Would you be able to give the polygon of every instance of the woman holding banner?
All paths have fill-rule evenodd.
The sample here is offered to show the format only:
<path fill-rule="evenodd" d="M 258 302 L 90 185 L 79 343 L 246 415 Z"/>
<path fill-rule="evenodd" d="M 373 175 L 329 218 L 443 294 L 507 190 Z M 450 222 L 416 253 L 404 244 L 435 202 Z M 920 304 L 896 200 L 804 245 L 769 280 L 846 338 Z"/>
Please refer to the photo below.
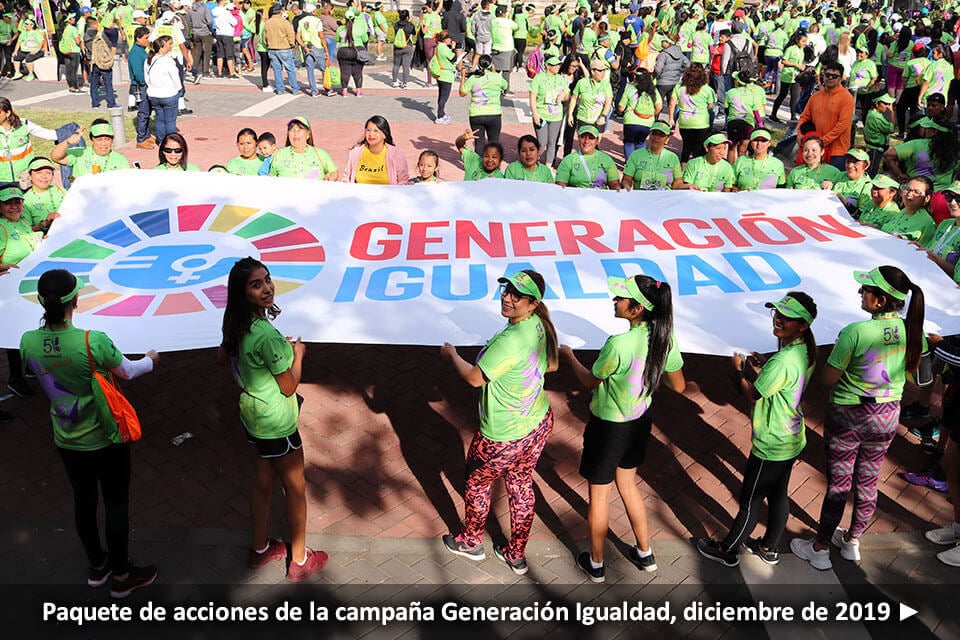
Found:
<path fill-rule="evenodd" d="M 464 527 L 459 535 L 445 534 L 441 539 L 447 551 L 474 561 L 486 558 L 482 543 L 482 536 L 491 503 L 491 486 L 494 480 L 504 477 L 509 501 L 511 535 L 508 545 L 494 544 L 494 554 L 519 576 L 528 572 L 525 550 L 534 516 L 533 472 L 553 427 L 553 417 L 544 388 L 544 374 L 557 369 L 557 337 L 543 298 L 546 288 L 542 275 L 529 269 L 500 279 L 500 313 L 509 323 L 482 348 L 475 365 L 460 357 L 453 345 L 445 343 L 441 350 L 441 357 L 452 362 L 458 374 L 471 386 L 481 388 L 480 405 L 480 431 L 474 437 L 467 453 Z"/>
<path fill-rule="evenodd" d="M 852 561 L 860 561 L 859 538 L 867 527 L 876 508 L 879 474 L 886 453 L 896 433 L 900 415 L 900 401 L 907 371 L 916 371 L 919 365 L 923 341 L 924 297 L 922 290 L 899 269 L 892 266 L 881 266 L 869 271 L 855 271 L 854 278 L 860 285 L 861 309 L 872 316 L 869 320 L 853 323 L 842 329 L 821 378 L 831 387 L 830 406 L 824 422 L 824 436 L 827 453 L 827 490 L 822 505 L 818 530 L 814 540 L 793 539 L 790 546 L 793 553 L 820 571 L 832 568 L 829 545 L 838 547 L 843 558 Z M 855 501 L 850 530 L 838 528 L 850 490 L 855 489 Z M 911 297 L 905 321 L 898 315 Z"/>
<path fill-rule="evenodd" d="M 608 277 L 608 288 L 613 296 L 614 316 L 629 321 L 629 331 L 608 338 L 591 370 L 581 364 L 570 347 L 565 345 L 559 350 L 584 388 L 595 389 L 590 406 L 591 417 L 585 428 L 580 473 L 589 483 L 589 512 L 590 550 L 578 554 L 577 563 L 593 583 L 601 583 L 606 579 L 603 558 L 604 544 L 608 531 L 610 491 L 615 482 L 638 544 L 629 550 L 628 559 L 644 572 L 658 569 L 650 544 L 643 497 L 636 484 L 637 467 L 643 462 L 652 426 L 650 407 L 653 393 L 662 379 L 670 389 L 681 394 L 686 386 L 682 370 L 683 362 L 673 330 L 671 287 L 644 274 L 625 278 Z"/>
<path fill-rule="evenodd" d="M 151 372 L 160 358 L 152 349 L 140 360 L 129 361 L 114 345 L 110 338 L 100 331 L 86 331 L 71 324 L 83 283 L 67 270 L 56 269 L 44 272 L 37 282 L 37 294 L 44 311 L 42 328 L 24 333 L 20 342 L 20 352 L 27 365 L 37 376 L 40 386 L 50 400 L 54 441 L 73 490 L 75 526 L 90 565 L 86 584 L 98 588 L 111 581 L 111 597 L 124 599 L 133 591 L 151 584 L 159 574 L 154 566 L 133 567 L 128 556 L 129 532 L 129 493 L 131 466 L 130 444 L 114 442 L 100 416 L 92 390 L 92 366 L 126 380 Z M 98 501 L 103 496 L 107 550 L 102 547 L 98 521 Z"/>
<path fill-rule="evenodd" d="M 268 537 L 267 528 L 271 496 L 278 479 L 283 487 L 287 521 L 291 536 L 288 582 L 300 582 L 323 568 L 329 558 L 325 552 L 309 549 L 305 544 L 307 511 L 302 443 L 298 428 L 300 398 L 295 392 L 301 380 L 305 347 L 299 338 L 291 343 L 270 323 L 281 311 L 274 301 L 275 287 L 266 266 L 251 257 L 236 261 L 229 274 L 227 298 L 222 327 L 223 340 L 220 349 L 221 361 L 229 357 L 236 381 L 241 386 L 240 417 L 249 442 L 256 448 L 256 477 L 250 500 L 254 544 L 248 554 L 248 568 L 255 569 L 287 557 L 287 548 L 282 540 Z"/>

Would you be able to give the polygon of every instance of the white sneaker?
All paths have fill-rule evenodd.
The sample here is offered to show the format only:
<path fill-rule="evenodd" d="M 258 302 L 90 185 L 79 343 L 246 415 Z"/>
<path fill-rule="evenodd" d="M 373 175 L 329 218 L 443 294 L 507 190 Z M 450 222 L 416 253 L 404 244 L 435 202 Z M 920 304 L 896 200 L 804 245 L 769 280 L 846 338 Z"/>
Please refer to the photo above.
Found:
<path fill-rule="evenodd" d="M 952 524 L 943 527 L 928 531 L 924 535 L 927 540 L 939 545 L 955 545 L 960 542 L 960 537 Z"/>
<path fill-rule="evenodd" d="M 810 563 L 811 566 L 821 571 L 832 569 L 832 564 L 828 549 L 818 550 L 814 549 L 813 544 L 814 540 L 805 540 L 798 538 L 791 540 L 790 547 L 794 555 Z"/>
<path fill-rule="evenodd" d="M 265 93 L 273 93 L 274 91 L 274 89 L 273 88 L 269 86 L 266 86 L 262 88 L 262 92 Z"/>
<path fill-rule="evenodd" d="M 396 88 L 401 88 L 402 86 L 401 82 L 397 80 L 391 83 L 391 87 Z"/>
<path fill-rule="evenodd" d="M 960 567 L 960 546 L 955 546 L 955 547 L 937 554 L 937 558 L 942 562 L 948 565 L 956 567 Z"/>
<path fill-rule="evenodd" d="M 844 538 L 848 530 L 838 527 L 834 532 L 831 538 L 831 543 L 840 549 L 841 556 L 847 560 L 856 562 L 860 560 L 859 543 L 859 539 L 851 539 L 848 543 Z"/>

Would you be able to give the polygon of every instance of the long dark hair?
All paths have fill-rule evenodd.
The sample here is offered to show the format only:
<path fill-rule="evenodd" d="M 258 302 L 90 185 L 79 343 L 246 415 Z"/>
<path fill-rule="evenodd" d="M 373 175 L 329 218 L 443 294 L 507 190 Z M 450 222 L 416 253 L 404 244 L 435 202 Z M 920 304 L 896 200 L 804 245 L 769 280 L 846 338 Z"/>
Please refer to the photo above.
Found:
<path fill-rule="evenodd" d="M 894 266 L 884 265 L 878 267 L 881 274 L 886 281 L 899 292 L 911 294 L 905 322 L 907 335 L 906 354 L 906 367 L 908 371 L 914 371 L 918 368 L 922 349 L 925 306 L 923 291 L 900 269 Z M 906 301 L 897 299 L 881 289 L 870 285 L 862 285 L 863 289 L 872 293 L 875 297 L 884 299 L 884 303 L 879 312 L 885 313 L 903 310 Z"/>
<path fill-rule="evenodd" d="M 655 105 L 657 98 L 657 91 L 654 84 L 652 76 L 646 69 L 639 69 L 635 74 L 634 82 L 637 89 L 640 94 L 646 93 Z"/>
<path fill-rule="evenodd" d="M 904 24 L 899 33 L 897 41 L 897 52 L 898 54 L 904 51 L 909 51 L 912 46 L 912 32 L 910 27 Z"/>
<path fill-rule="evenodd" d="M 188 163 L 188 146 L 185 138 L 179 132 L 172 132 L 164 136 L 158 148 L 158 158 L 161 165 L 165 164 L 168 166 L 178 166 L 186 170 Z M 163 150 L 166 146 L 168 141 L 176 142 L 180 144 L 182 150 L 179 165 L 171 165 L 166 161 L 166 157 Z"/>
<path fill-rule="evenodd" d="M 269 269 L 261 262 L 251 257 L 246 257 L 236 262 L 229 272 L 227 290 L 227 302 L 224 312 L 222 327 L 222 348 L 230 355 L 235 357 L 238 353 L 239 345 L 244 335 L 248 333 L 256 315 L 246 296 L 246 288 L 251 273 L 255 270 L 261 268 L 266 269 L 269 276 Z M 280 312 L 280 308 L 275 304 L 266 312 L 270 319 L 274 319 Z"/>
<path fill-rule="evenodd" d="M 152 64 L 154 60 L 167 41 L 173 41 L 172 37 L 168 35 L 160 35 L 151 44 L 151 50 L 148 55 L 147 62 L 148 66 Z"/>
<path fill-rule="evenodd" d="M 546 291 L 546 285 L 543 276 L 539 273 L 533 270 L 523 270 L 524 273 L 531 277 L 541 294 L 541 299 L 535 308 L 534 313 L 539 316 L 545 331 L 545 336 L 548 366 L 551 369 L 555 368 L 558 362 L 558 340 L 556 331 L 549 314 L 547 307 L 542 298 Z"/>
<path fill-rule="evenodd" d="M 364 129 L 368 125 L 372 123 L 384 134 L 386 144 L 393 146 L 394 143 L 389 123 L 383 116 L 378 115 L 374 115 L 366 120 Z M 366 145 L 365 134 L 357 143 L 357 145 Z"/>
<path fill-rule="evenodd" d="M 933 119 L 936 124 L 948 130 L 944 131 L 936 130 L 929 142 L 930 155 L 937 172 L 942 173 L 949 172 L 955 165 L 958 157 L 957 140 L 954 128 L 949 120 L 940 116 Z"/>
<path fill-rule="evenodd" d="M 814 320 L 817 316 L 817 306 L 811 296 L 804 292 L 800 291 L 790 291 L 786 295 L 794 299 L 809 312 Z M 807 328 L 803 331 L 802 336 L 804 340 L 807 352 L 808 365 L 814 364 L 817 356 L 817 344 L 811 328 L 808 323 Z"/>
<path fill-rule="evenodd" d="M 13 107 L 9 99 L 5 97 L 0 97 L 0 110 L 9 112 L 8 121 L 13 129 L 21 125 L 21 120 L 18 115 L 14 112 Z"/>
<path fill-rule="evenodd" d="M 293 119 L 288 122 L 287 129 L 286 147 L 291 146 L 289 135 L 290 129 L 295 126 L 303 128 L 307 131 L 307 146 L 314 146 L 312 131 L 312 127 L 304 124 L 298 119 Z"/>
<path fill-rule="evenodd" d="M 641 319 L 651 324 L 646 362 L 644 368 L 644 391 L 652 393 L 656 388 L 663 373 L 673 337 L 672 293 L 669 284 L 646 275 L 635 275 L 634 280 L 641 292 L 654 307 L 652 311 L 645 310 Z M 640 306 L 639 302 L 631 300 L 630 307 Z"/>
<path fill-rule="evenodd" d="M 69 271 L 64 269 L 52 269 L 43 273 L 38 280 L 37 290 L 44 312 L 42 320 L 44 326 L 64 323 L 67 305 L 70 301 L 62 302 L 61 298 L 73 290 L 77 283 L 77 277 Z"/>

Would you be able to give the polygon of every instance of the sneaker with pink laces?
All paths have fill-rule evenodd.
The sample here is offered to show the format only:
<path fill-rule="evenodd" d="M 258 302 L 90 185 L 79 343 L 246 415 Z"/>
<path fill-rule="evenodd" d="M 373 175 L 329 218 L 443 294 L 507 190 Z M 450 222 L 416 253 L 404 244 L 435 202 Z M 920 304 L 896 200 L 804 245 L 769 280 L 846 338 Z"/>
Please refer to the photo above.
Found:
<path fill-rule="evenodd" d="M 262 553 L 250 548 L 248 555 L 248 568 L 253 569 L 258 569 L 276 560 L 283 559 L 287 556 L 286 544 L 281 540 L 274 538 L 269 539 L 267 548 Z"/>
<path fill-rule="evenodd" d="M 302 565 L 292 560 L 287 573 L 287 580 L 290 582 L 298 583 L 303 581 L 310 576 L 323 569 L 328 560 L 328 554 L 322 551 L 314 550 L 306 548 L 306 560 Z"/>

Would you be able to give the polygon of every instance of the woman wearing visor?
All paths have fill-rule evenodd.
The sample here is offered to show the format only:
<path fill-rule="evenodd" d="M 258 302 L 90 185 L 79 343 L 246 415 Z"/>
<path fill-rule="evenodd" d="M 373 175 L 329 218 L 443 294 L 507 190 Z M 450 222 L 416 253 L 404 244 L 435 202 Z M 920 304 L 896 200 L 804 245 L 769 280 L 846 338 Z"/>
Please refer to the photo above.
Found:
<path fill-rule="evenodd" d="M 452 362 L 458 374 L 471 386 L 481 388 L 479 408 L 481 429 L 474 437 L 467 453 L 464 527 L 459 535 L 445 534 L 441 539 L 447 551 L 474 561 L 485 559 L 482 537 L 491 503 L 491 485 L 498 478 L 504 478 L 509 501 L 511 538 L 507 545 L 494 544 L 494 554 L 516 574 L 521 575 L 528 571 L 525 550 L 534 516 L 533 472 L 552 429 L 553 417 L 544 388 L 544 374 L 557 369 L 557 337 L 546 306 L 542 301 L 546 287 L 543 277 L 535 271 L 525 270 L 500 279 L 500 314 L 509 321 L 480 351 L 476 364 L 469 363 L 460 356 L 453 345 L 444 343 L 440 356 Z"/>
<path fill-rule="evenodd" d="M 739 565 L 738 549 L 742 546 L 768 564 L 774 565 L 779 562 L 779 543 L 789 516 L 788 487 L 792 468 L 806 444 L 804 419 L 801 398 L 814 370 L 817 346 L 810 327 L 817 314 L 816 304 L 807 293 L 793 291 L 775 303 L 768 302 L 765 306 L 772 310 L 773 334 L 778 340 L 778 351 L 768 359 L 756 353 L 748 357 L 736 353 L 731 360 L 735 370 L 732 378 L 738 390 L 754 404 L 752 415 L 752 444 L 739 499 L 739 510 L 729 531 L 723 539 L 701 538 L 695 543 L 701 556 L 731 567 Z M 761 506 L 765 499 L 768 505 L 766 532 L 762 539 L 749 537 L 758 522 Z"/>
<path fill-rule="evenodd" d="M 869 320 L 852 323 L 841 330 L 821 378 L 831 387 L 830 404 L 824 423 L 824 436 L 827 454 L 827 491 L 823 501 L 816 538 L 812 540 L 793 539 L 790 546 L 793 553 L 821 571 L 832 568 L 829 550 L 830 543 L 838 547 L 843 558 L 852 561 L 860 561 L 859 538 L 867 527 L 876 508 L 879 473 L 886 453 L 896 433 L 900 414 L 900 401 L 907 371 L 917 371 L 923 346 L 924 294 L 899 268 L 881 265 L 869 272 L 856 271 L 853 276 L 860 285 L 861 309 L 871 315 Z M 856 491 L 850 530 L 838 528 L 851 488 Z M 898 313 L 905 307 L 908 293 L 910 298 L 906 321 Z"/>
<path fill-rule="evenodd" d="M 629 321 L 629 331 L 608 338 L 591 370 L 581 364 L 569 346 L 564 345 L 560 351 L 582 385 L 594 391 L 590 406 L 591 416 L 586 428 L 579 472 L 589 483 L 589 512 L 590 550 L 578 554 L 577 564 L 593 583 L 605 581 L 604 546 L 608 531 L 610 491 L 615 481 L 638 544 L 629 550 L 628 559 L 642 571 L 654 571 L 658 568 L 650 544 L 646 513 L 642 495 L 636 484 L 637 467 L 643 462 L 652 424 L 650 408 L 653 393 L 662 379 L 670 389 L 682 394 L 685 385 L 682 369 L 683 362 L 673 330 L 671 287 L 644 274 L 625 278 L 608 277 L 608 287 L 613 296 L 614 316 Z"/>

